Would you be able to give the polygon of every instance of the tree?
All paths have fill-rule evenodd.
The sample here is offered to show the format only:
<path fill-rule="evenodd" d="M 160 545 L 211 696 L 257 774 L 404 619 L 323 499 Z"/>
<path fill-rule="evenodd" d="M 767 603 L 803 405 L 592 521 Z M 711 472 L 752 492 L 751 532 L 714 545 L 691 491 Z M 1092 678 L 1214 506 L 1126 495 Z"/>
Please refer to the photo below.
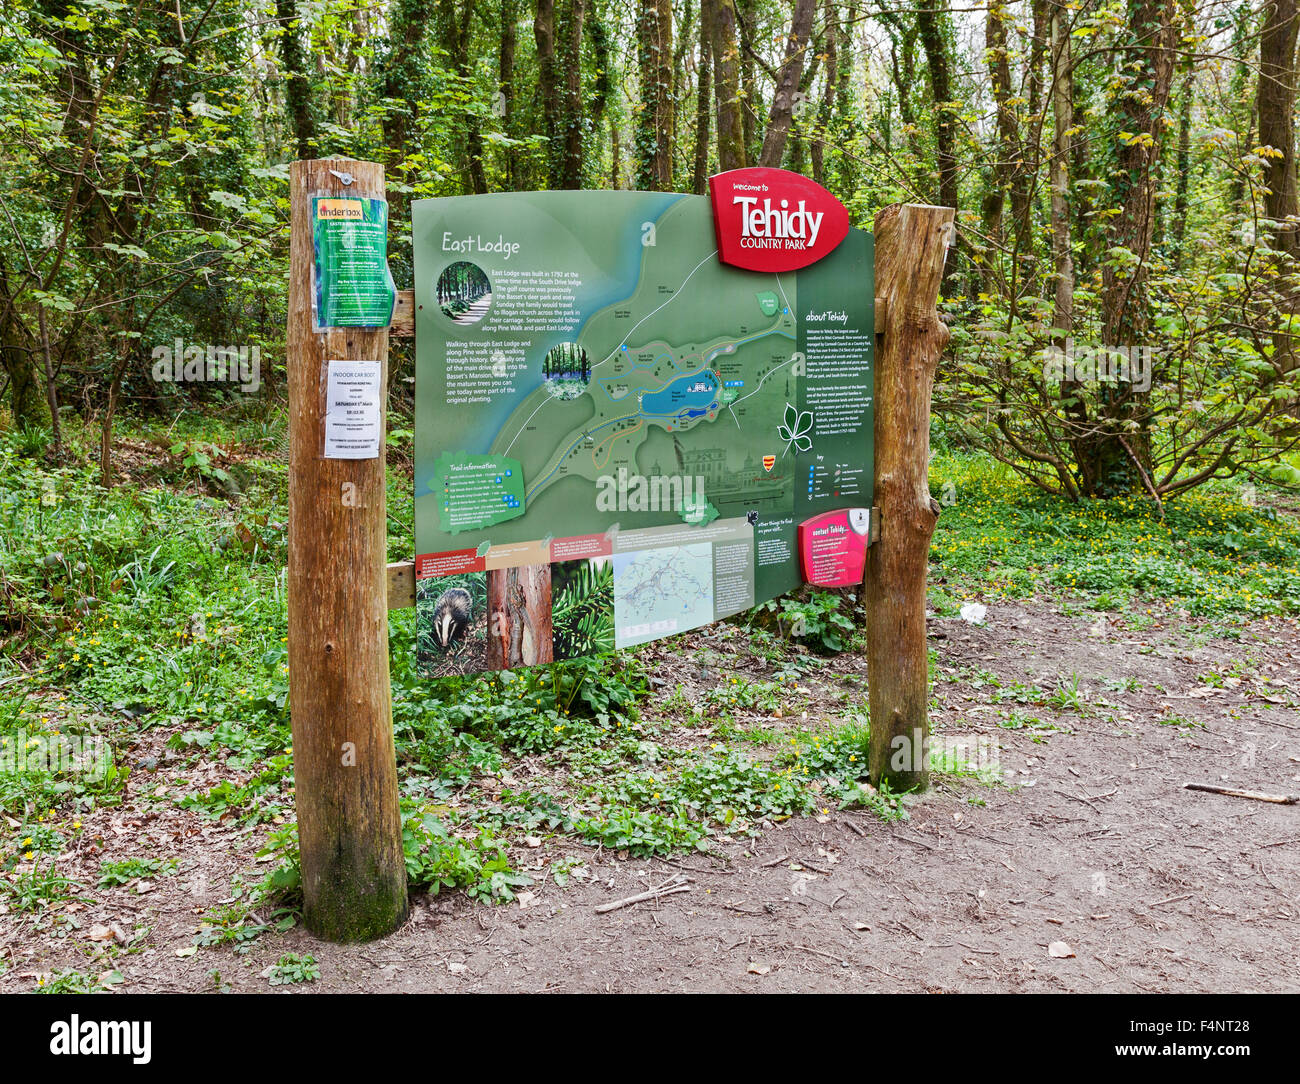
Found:
<path fill-rule="evenodd" d="M 797 93 L 810 41 L 813 19 L 816 8 L 816 0 L 793 0 L 792 21 L 790 31 L 786 38 L 785 58 L 777 78 L 766 132 L 758 165 L 778 168 L 782 161 L 788 132 L 793 118 Z"/>
<path fill-rule="evenodd" d="M 1069 174 L 1071 133 L 1073 126 L 1073 73 L 1069 30 L 1060 7 L 1054 7 L 1051 16 L 1051 88 L 1053 131 L 1050 172 L 1052 243 L 1054 286 L 1052 326 L 1067 335 L 1073 328 L 1074 272 L 1069 204 L 1070 188 Z"/>
<path fill-rule="evenodd" d="M 317 128 L 311 105 L 311 88 L 308 78 L 304 53 L 299 35 L 300 25 L 295 0 L 276 0 L 276 14 L 281 36 L 281 50 L 286 106 L 291 119 L 298 159 L 313 158 L 312 148 L 317 138 Z"/>
<path fill-rule="evenodd" d="M 935 5 L 923 4 L 916 12 L 918 35 L 926 56 L 932 94 L 933 126 L 935 145 L 935 162 L 938 180 L 935 202 L 941 206 L 959 208 L 958 167 L 955 146 L 955 118 L 951 77 L 952 63 L 947 34 L 947 25 L 950 18 L 947 0 L 940 0 Z M 945 269 L 945 276 L 953 274 L 955 263 L 951 253 Z"/>
<path fill-rule="evenodd" d="M 588 0 L 568 0 L 562 25 L 561 42 L 563 54 L 568 60 L 565 66 L 565 77 L 562 85 L 563 105 L 563 134 L 559 167 L 555 177 L 554 187 L 570 189 L 581 188 L 583 179 L 585 124 L 583 110 L 581 57 L 583 42 L 583 27 Z"/>
<path fill-rule="evenodd" d="M 1174 67 L 1176 36 L 1176 0 L 1129 0 L 1126 39 L 1120 55 L 1123 79 L 1114 102 L 1116 151 L 1110 184 L 1118 212 L 1110 226 L 1111 256 L 1103 263 L 1101 342 L 1108 347 L 1145 346 L 1150 324 L 1150 304 L 1147 289 L 1154 232 L 1158 161 Z M 1149 427 L 1148 393 L 1125 385 L 1104 396 L 1097 430 L 1078 442 L 1080 473 L 1086 493 L 1104 493 L 1149 486 L 1152 463 Z"/>
<path fill-rule="evenodd" d="M 640 0 L 637 27 L 638 54 L 640 73 L 640 110 L 638 114 L 636 143 L 638 160 L 636 176 L 637 187 L 647 190 L 671 190 L 673 183 L 672 150 L 673 114 L 673 14 L 670 0 Z"/>
<path fill-rule="evenodd" d="M 725 171 L 744 167 L 748 164 L 742 112 L 739 53 L 735 0 L 701 0 L 702 17 L 707 23 L 713 61 L 713 79 L 717 109 L 716 140 L 719 169 Z"/>
<path fill-rule="evenodd" d="M 502 128 L 508 137 L 515 134 L 515 69 L 517 45 L 517 34 L 518 0 L 501 0 L 498 58 L 498 92 L 499 112 Z M 505 158 L 506 166 L 507 188 L 513 190 L 519 186 L 519 169 L 516 155 L 507 154 Z"/>
<path fill-rule="evenodd" d="M 989 5 L 985 23 L 986 58 L 996 114 L 995 145 L 991 190 L 986 205 L 986 229 L 994 246 L 1003 242 L 1003 219 L 1005 203 L 1011 190 L 1017 153 L 1019 149 L 1018 118 L 1011 102 L 1012 90 L 1003 5 L 995 2 Z M 1013 208 L 1013 220 L 1018 221 L 1023 208 Z"/>
<path fill-rule="evenodd" d="M 1259 143 L 1269 149 L 1264 172 L 1264 205 L 1268 219 L 1276 224 L 1272 247 L 1294 259 L 1300 258 L 1300 202 L 1297 195 L 1297 171 L 1295 128 L 1297 61 L 1296 56 L 1297 30 L 1300 25 L 1296 0 L 1264 0 L 1264 24 L 1260 39 L 1260 62 L 1257 97 Z"/>
<path fill-rule="evenodd" d="M 701 0 L 702 7 L 699 28 L 696 108 L 695 113 L 695 138 L 692 171 L 691 190 L 697 194 L 704 194 L 708 172 L 712 102 L 712 54 L 708 23 L 703 15 L 703 6 L 709 0 Z"/>

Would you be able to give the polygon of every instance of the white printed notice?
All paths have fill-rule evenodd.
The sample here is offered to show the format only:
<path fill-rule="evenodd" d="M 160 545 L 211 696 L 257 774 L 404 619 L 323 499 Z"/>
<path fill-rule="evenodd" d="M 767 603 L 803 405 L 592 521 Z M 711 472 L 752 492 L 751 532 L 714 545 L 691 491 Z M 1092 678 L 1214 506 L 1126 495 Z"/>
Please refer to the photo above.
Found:
<path fill-rule="evenodd" d="M 355 361 L 331 360 L 328 364 L 324 458 L 357 459 L 377 458 L 380 453 L 381 423 L 381 363 L 377 361 Z"/>

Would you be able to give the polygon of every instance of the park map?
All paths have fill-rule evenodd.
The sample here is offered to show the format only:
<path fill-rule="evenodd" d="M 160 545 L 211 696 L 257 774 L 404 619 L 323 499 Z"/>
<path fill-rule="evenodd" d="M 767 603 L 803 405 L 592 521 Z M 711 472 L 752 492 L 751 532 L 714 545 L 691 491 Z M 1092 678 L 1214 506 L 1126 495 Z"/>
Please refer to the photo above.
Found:
<path fill-rule="evenodd" d="M 705 197 L 636 192 L 547 192 L 421 200 L 414 204 L 417 321 L 416 538 L 419 581 L 471 575 L 510 565 L 610 559 L 616 646 L 637 643 L 712 621 L 799 586 L 794 536 L 798 521 L 819 511 L 870 504 L 872 413 L 871 237 L 854 229 L 830 256 L 800 271 L 761 274 L 719 263 L 710 204 Z M 428 584 L 421 594 L 431 600 L 442 584 Z"/>

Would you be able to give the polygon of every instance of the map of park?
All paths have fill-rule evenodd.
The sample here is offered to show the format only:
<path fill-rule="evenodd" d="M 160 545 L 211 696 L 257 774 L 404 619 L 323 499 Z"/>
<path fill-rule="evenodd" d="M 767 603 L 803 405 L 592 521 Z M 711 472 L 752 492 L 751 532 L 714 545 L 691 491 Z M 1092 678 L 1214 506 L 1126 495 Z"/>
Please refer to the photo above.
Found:
<path fill-rule="evenodd" d="M 754 507 L 789 507 L 794 471 L 778 433 L 788 403 L 796 403 L 794 274 L 760 276 L 731 270 L 717 263 L 706 202 L 687 199 L 675 203 L 656 221 L 652 244 L 644 245 L 639 278 L 633 293 L 591 314 L 576 340 L 591 360 L 591 376 L 585 393 L 569 401 L 550 394 L 538 373 L 537 387 L 518 404 L 493 441 L 489 453 L 520 460 L 525 480 L 525 507 L 530 519 L 556 520 L 542 511 L 548 491 L 567 479 L 586 479 L 592 490 L 603 475 L 674 475 L 702 479 L 706 497 L 726 515 Z M 762 467 L 765 454 L 777 457 L 771 471 Z M 570 521 L 563 533 L 577 533 L 585 528 Z M 572 518 L 576 503 L 570 495 L 564 514 Z M 664 522 L 678 515 L 665 508 Z"/>
<path fill-rule="evenodd" d="M 871 373 L 871 250 L 868 236 L 855 231 L 825 259 L 796 271 L 753 271 L 720 263 L 710 200 L 672 193 L 553 191 L 420 200 L 414 203 L 417 353 L 415 479 L 417 577 L 493 575 L 509 568 L 564 567 L 609 556 L 608 633 L 618 647 L 639 643 L 739 612 L 798 585 L 797 523 L 808 515 L 870 500 Z M 475 321 L 461 319 L 482 298 L 491 299 Z"/>
<path fill-rule="evenodd" d="M 615 591 L 616 646 L 626 647 L 705 624 L 714 619 L 714 600 L 712 570 L 712 546 L 704 543 L 616 555 L 613 559 Z"/>

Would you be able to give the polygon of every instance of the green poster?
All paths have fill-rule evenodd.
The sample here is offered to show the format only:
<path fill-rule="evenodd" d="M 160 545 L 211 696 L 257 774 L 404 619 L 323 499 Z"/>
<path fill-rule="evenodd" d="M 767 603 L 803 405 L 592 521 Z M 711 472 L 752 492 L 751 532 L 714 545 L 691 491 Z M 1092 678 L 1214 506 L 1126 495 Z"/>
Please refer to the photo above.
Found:
<path fill-rule="evenodd" d="M 719 263 L 710 203 L 705 197 L 633 192 L 548 192 L 498 194 L 415 201 L 413 209 L 417 347 L 415 496 L 418 649 L 421 668 L 431 677 L 542 663 L 644 642 L 727 617 L 802 585 L 798 526 L 819 515 L 872 504 L 873 238 L 855 229 L 824 258 L 798 271 L 755 272 Z"/>
<path fill-rule="evenodd" d="M 391 321 L 396 294 L 387 263 L 387 204 L 386 200 L 354 197 L 317 197 L 311 200 L 315 262 L 315 324 L 318 328 L 339 327 L 386 327 Z"/>

